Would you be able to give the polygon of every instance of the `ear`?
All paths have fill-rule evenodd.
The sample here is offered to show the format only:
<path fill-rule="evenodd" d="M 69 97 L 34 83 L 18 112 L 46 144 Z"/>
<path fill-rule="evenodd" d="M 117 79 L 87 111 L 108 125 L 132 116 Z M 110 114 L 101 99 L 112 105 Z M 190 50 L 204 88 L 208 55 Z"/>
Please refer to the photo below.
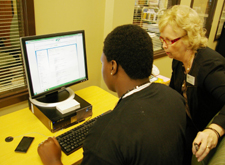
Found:
<path fill-rule="evenodd" d="M 117 73 L 118 69 L 118 65 L 116 61 L 114 60 L 112 60 L 111 63 L 111 75 L 115 75 Z"/>

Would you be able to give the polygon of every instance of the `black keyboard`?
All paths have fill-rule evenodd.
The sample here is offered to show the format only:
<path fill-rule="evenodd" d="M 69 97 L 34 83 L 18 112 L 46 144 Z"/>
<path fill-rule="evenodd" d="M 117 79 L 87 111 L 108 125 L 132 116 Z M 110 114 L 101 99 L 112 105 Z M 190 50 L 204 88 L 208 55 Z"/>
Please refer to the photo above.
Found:
<path fill-rule="evenodd" d="M 90 127 L 95 123 L 98 118 L 112 111 L 110 110 L 106 112 L 90 120 L 89 120 L 82 124 L 60 135 L 56 137 L 60 145 L 63 152 L 67 155 L 69 155 L 77 150 L 82 147 L 86 136 Z"/>

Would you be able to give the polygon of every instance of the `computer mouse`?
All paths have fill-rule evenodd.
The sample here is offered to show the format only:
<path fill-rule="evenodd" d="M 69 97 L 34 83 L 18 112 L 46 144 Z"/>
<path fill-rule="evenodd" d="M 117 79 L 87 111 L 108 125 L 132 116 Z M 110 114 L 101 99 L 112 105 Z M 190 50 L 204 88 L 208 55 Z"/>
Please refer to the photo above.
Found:
<path fill-rule="evenodd" d="M 11 136 L 9 136 L 5 138 L 6 143 L 7 142 L 11 142 L 13 139 L 13 137 Z"/>

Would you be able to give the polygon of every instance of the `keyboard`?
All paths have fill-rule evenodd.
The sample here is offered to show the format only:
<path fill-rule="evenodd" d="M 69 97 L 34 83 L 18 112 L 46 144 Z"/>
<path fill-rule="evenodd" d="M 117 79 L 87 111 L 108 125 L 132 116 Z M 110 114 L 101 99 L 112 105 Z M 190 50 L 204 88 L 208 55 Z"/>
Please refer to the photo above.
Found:
<path fill-rule="evenodd" d="M 90 120 L 88 120 L 82 124 L 60 135 L 56 137 L 60 145 L 62 150 L 66 155 L 70 155 L 71 154 L 82 147 L 86 136 L 89 130 L 92 126 L 97 120 L 99 117 L 103 116 L 108 113 L 112 111 L 110 110 Z"/>

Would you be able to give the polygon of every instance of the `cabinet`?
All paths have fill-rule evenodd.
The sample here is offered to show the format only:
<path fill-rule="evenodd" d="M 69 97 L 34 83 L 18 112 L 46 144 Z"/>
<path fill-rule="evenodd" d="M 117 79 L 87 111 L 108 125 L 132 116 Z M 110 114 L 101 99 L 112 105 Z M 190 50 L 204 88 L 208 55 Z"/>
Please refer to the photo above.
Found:
<path fill-rule="evenodd" d="M 162 50 L 161 43 L 159 39 L 160 34 L 159 32 L 158 25 L 158 21 L 160 17 L 166 9 L 168 5 L 168 1 L 170 0 L 136 0 L 135 3 L 134 9 L 133 24 L 139 25 L 141 27 L 146 30 L 151 37 L 153 42 L 153 48 L 154 52 L 157 51 Z"/>
<path fill-rule="evenodd" d="M 211 29 L 214 15 L 217 3 L 217 0 L 192 0 L 191 3 L 191 7 L 197 12 L 204 22 L 204 28 L 207 30 L 206 35 L 208 38 L 211 30 Z"/>
<path fill-rule="evenodd" d="M 225 1 L 223 7 L 221 14 L 218 25 L 216 34 L 215 39 L 219 39 L 219 37 L 221 36 L 222 30 L 225 28 L 222 26 L 225 26 L 224 24 L 225 20 Z"/>

